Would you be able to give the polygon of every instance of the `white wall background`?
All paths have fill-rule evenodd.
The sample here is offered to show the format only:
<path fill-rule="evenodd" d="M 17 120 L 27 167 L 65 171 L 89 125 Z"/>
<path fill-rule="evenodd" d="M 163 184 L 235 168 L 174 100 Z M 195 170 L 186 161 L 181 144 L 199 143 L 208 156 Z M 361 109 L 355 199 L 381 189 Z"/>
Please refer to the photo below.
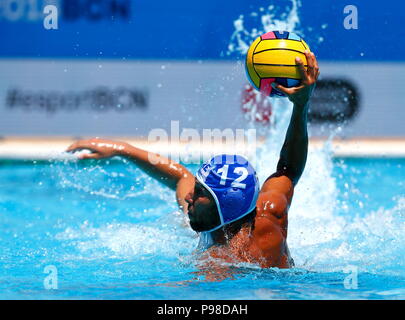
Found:
<path fill-rule="evenodd" d="M 0 136 L 147 136 L 151 129 L 160 128 L 170 131 L 170 120 L 180 121 L 180 128 L 212 129 L 239 128 L 247 128 L 247 123 L 241 110 L 241 92 L 247 81 L 243 64 L 231 62 L 191 62 L 161 61 L 147 62 L 143 61 L 29 60 L 12 60 L 2 59 L 0 63 Z M 320 62 L 322 77 L 340 77 L 351 80 L 359 89 L 360 97 L 360 110 L 356 117 L 343 128 L 342 132 L 345 137 L 405 137 L 405 100 L 403 87 L 405 83 L 405 64 L 373 63 L 334 63 Z M 115 89 L 121 87 L 138 89 L 148 93 L 149 106 L 125 112 L 114 111 L 98 112 L 85 108 L 81 110 L 69 111 L 64 110 L 50 113 L 42 109 L 27 110 L 23 108 L 10 108 L 6 106 L 7 92 L 13 88 L 26 92 L 84 92 L 101 86 Z M 319 125 L 311 125 L 312 136 L 322 136 L 327 134 L 327 130 L 321 130 Z"/>

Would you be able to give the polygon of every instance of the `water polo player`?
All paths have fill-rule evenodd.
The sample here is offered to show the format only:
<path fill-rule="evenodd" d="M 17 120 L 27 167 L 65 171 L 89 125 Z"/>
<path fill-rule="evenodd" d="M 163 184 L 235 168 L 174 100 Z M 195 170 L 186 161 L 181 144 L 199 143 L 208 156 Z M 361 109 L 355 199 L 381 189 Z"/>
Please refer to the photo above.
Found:
<path fill-rule="evenodd" d="M 319 74 L 318 64 L 313 53 L 306 52 L 308 69 L 298 57 L 296 60 L 302 80 L 299 86 L 288 88 L 273 83 L 274 88 L 284 93 L 294 104 L 292 115 L 275 173 L 268 177 L 261 188 L 254 169 L 245 158 L 237 155 L 219 155 L 202 165 L 195 176 L 182 165 L 169 161 L 165 163 L 151 164 L 148 152 L 123 142 L 95 139 L 79 141 L 70 146 L 67 151 L 72 152 L 88 149 L 93 153 L 80 155 L 80 158 L 98 159 L 115 156 L 123 156 L 130 159 L 151 176 L 161 181 L 176 192 L 177 201 L 181 209 L 188 215 L 191 228 L 201 235 L 200 244 L 212 257 L 224 259 L 229 262 L 245 262 L 256 263 L 263 267 L 272 267 L 287 268 L 293 265 L 286 242 L 287 236 L 288 210 L 292 200 L 294 189 L 305 167 L 308 143 L 307 128 L 307 119 L 308 103 Z"/>

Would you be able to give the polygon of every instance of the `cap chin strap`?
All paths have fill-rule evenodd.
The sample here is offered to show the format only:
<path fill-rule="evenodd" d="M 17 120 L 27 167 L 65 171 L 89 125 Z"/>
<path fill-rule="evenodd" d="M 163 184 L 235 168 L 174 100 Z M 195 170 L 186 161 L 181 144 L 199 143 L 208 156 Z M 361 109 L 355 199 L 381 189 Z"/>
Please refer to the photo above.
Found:
<path fill-rule="evenodd" d="M 196 177 L 199 182 L 200 183 L 208 190 L 214 199 L 214 200 L 216 204 L 220 219 L 221 223 L 220 225 L 204 232 L 211 232 L 217 230 L 223 226 L 224 225 L 225 225 L 223 218 L 222 213 L 217 196 L 216 195 L 208 185 L 206 185 L 199 173 L 200 172 L 197 172 Z"/>

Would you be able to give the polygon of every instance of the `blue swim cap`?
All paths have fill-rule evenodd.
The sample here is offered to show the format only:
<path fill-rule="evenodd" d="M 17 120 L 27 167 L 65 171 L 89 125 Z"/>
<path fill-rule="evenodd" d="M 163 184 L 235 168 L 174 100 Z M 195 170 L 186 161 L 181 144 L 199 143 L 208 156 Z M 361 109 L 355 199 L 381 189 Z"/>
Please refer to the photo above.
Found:
<path fill-rule="evenodd" d="M 197 180 L 209 191 L 215 200 L 222 224 L 208 231 L 213 231 L 225 225 L 240 219 L 252 211 L 256 207 L 256 203 L 259 192 L 259 184 L 256 172 L 250 164 L 244 157 L 237 155 L 226 155 L 225 154 L 215 156 L 207 163 L 201 166 L 196 175 Z"/>

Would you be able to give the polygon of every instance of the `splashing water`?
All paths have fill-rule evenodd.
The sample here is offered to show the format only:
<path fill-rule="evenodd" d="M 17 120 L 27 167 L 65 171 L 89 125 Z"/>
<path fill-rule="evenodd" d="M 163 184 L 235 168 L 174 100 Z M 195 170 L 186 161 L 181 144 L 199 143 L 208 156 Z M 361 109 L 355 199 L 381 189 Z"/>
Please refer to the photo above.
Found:
<path fill-rule="evenodd" d="M 346 265 L 355 265 L 366 272 L 386 272 L 395 270 L 394 273 L 404 276 L 401 266 L 405 265 L 403 243 L 405 232 L 403 196 L 405 192 L 403 186 L 393 204 L 393 208 L 381 208 L 367 212 L 365 216 L 359 217 L 355 209 L 347 214 L 347 203 L 341 201 L 336 179 L 333 175 L 334 165 L 328 142 L 322 150 L 310 151 L 304 173 L 296 188 L 293 202 L 289 214 L 289 245 L 298 267 L 321 272 L 342 271 Z M 234 21 L 235 30 L 231 37 L 228 51 L 228 55 L 245 55 L 251 43 L 261 34 L 275 30 L 283 30 L 295 32 L 304 37 L 300 24 L 299 13 L 300 1 L 291 0 L 288 5 L 272 5 L 246 16 L 242 15 Z M 263 98 L 260 92 L 255 91 L 255 96 L 243 106 L 244 110 L 249 110 L 249 126 L 258 128 L 260 133 L 266 136 L 265 143 L 257 149 L 256 165 L 260 181 L 264 181 L 275 169 L 292 110 L 292 105 L 286 98 L 267 98 L 269 104 L 272 108 L 269 126 L 265 129 L 254 120 L 261 119 L 257 112 Z M 341 175 L 348 193 L 358 191 L 347 177 L 347 171 Z M 360 202 L 367 202 L 366 195 L 359 194 Z M 330 132 L 330 139 L 342 128 L 338 127 L 335 131 Z"/>
<path fill-rule="evenodd" d="M 290 1 L 278 1 L 278 5 L 270 5 L 266 8 L 259 8 L 259 13 L 254 12 L 247 16 L 241 15 L 234 22 L 234 26 L 235 30 L 231 37 L 227 53 L 229 55 L 237 55 L 239 54 L 244 56 L 247 52 L 252 41 L 262 34 L 274 30 L 294 31 L 296 32 L 300 31 L 300 21 L 298 11 L 301 2 L 297 0 L 292 0 Z M 249 25 L 249 27 L 244 26 Z M 302 31 L 301 34 L 303 36 Z"/>
<path fill-rule="evenodd" d="M 269 270 L 246 264 L 237 264 L 232 266 L 234 280 L 224 280 L 219 283 L 207 283 L 196 280 L 199 263 L 192 254 L 198 243 L 198 236 L 188 227 L 186 217 L 176 209 L 174 194 L 126 161 L 114 160 L 105 161 L 10 164 L 0 166 L 0 203 L 1 219 L 0 238 L 3 244 L 0 250 L 0 286 L 2 298 L 30 298 L 35 291 L 36 297 L 83 298 L 196 299 L 343 298 L 366 298 L 378 294 L 377 298 L 404 297 L 404 292 L 400 290 L 403 279 L 405 191 L 403 181 L 404 160 L 330 160 L 329 152 L 311 152 L 305 173 L 297 188 L 290 212 L 289 246 L 298 267 L 290 270 Z M 47 265 L 56 265 L 60 276 L 60 289 L 56 292 L 45 292 L 41 286 L 43 275 L 42 268 Z M 360 291 L 350 293 L 343 288 L 343 269 L 348 266 L 358 267 Z M 277 152 L 272 149 L 266 154 L 263 147 L 263 157 L 275 163 Z M 383 180 L 393 188 L 374 188 Z M 187 165 L 193 173 L 198 167 Z M 267 175 L 260 170 L 261 178 Z M 376 170 L 383 176 L 375 175 Z"/>
<path fill-rule="evenodd" d="M 259 8 L 258 13 L 254 12 L 246 17 L 242 15 L 234 21 L 234 26 L 235 30 L 232 35 L 228 47 L 227 54 L 238 57 L 245 57 L 251 43 L 259 36 L 267 32 L 277 30 L 282 30 L 292 32 L 299 32 L 303 37 L 300 27 L 299 11 L 300 1 L 296 0 L 278 2 L 277 5 L 270 5 L 266 8 Z M 281 116 L 285 113 L 286 108 L 292 109 L 285 106 L 285 99 L 279 99 L 275 98 L 269 99 L 266 98 L 256 90 L 251 90 L 251 86 L 247 84 L 246 89 L 248 93 L 247 98 L 244 102 L 243 109 L 246 113 L 246 117 L 252 125 L 250 126 L 255 126 L 255 122 L 263 123 L 266 126 L 274 127 L 275 122 L 277 122 L 280 112 L 273 112 L 272 109 L 281 109 Z M 265 128 L 256 125 L 260 135 L 269 135 Z M 270 133 L 275 134 L 275 132 Z"/>

